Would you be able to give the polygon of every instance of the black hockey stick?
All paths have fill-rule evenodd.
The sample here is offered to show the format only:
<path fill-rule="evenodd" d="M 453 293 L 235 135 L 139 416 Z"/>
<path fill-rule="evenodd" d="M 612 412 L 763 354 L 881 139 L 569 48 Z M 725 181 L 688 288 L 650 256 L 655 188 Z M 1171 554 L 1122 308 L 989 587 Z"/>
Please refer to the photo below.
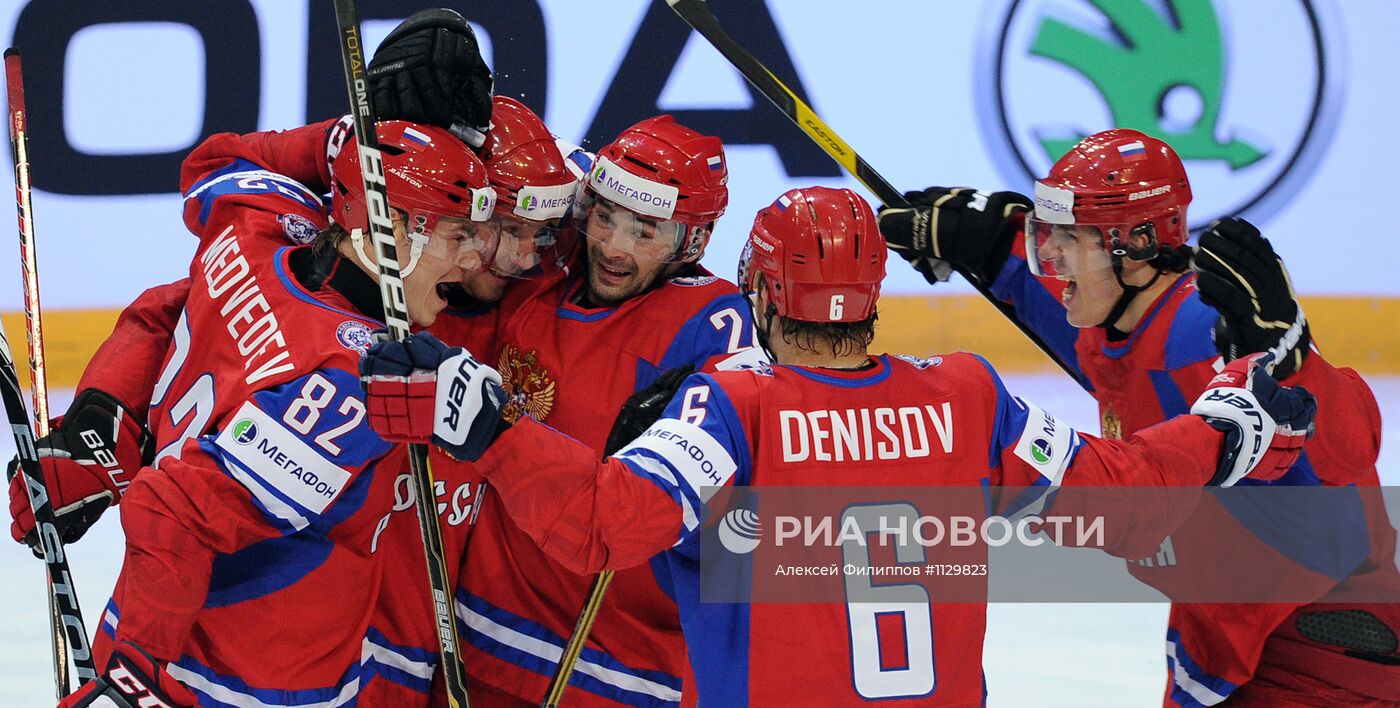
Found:
<path fill-rule="evenodd" d="M 727 34 L 713 16 L 704 0 L 666 0 L 672 9 L 715 48 L 755 87 L 815 142 L 887 206 L 906 208 L 910 206 L 906 199 L 817 116 L 813 110 L 769 71 L 766 67 Z M 971 284 L 1034 344 L 1071 377 L 1077 379 L 1072 368 L 1035 332 L 1017 318 L 1013 307 L 994 296 L 986 283 L 963 268 L 947 264 Z"/>
<path fill-rule="evenodd" d="M 61 699 L 69 693 L 68 661 L 70 652 L 80 684 L 97 676 L 72 577 L 36 452 L 34 433 L 29 426 L 14 360 L 7 337 L 0 326 L 0 387 L 3 391 L 4 406 L 12 428 L 19 460 L 18 470 L 23 476 L 35 521 L 35 528 L 48 570 L 48 594 L 56 696 Z M 47 396 L 32 215 L 29 164 L 27 148 L 27 114 L 25 109 L 21 59 L 17 50 L 7 49 L 4 54 L 8 104 L 8 120 L 16 188 L 27 335 L 36 430 L 41 437 L 48 432 Z"/>
<path fill-rule="evenodd" d="M 410 324 L 402 279 L 397 263 L 397 255 L 381 154 L 378 146 L 376 113 L 369 95 L 364 48 L 360 34 L 358 14 L 353 0 L 334 0 L 341 50 L 369 216 L 369 225 L 376 254 L 385 322 L 391 337 L 401 341 L 409 335 Z M 415 488 L 415 506 L 423 539 L 426 562 L 435 611 L 445 689 L 451 708 L 468 707 L 467 686 L 453 610 L 454 600 L 447 572 L 443 538 L 436 511 L 434 484 L 425 444 L 409 444 L 408 448 L 410 467 Z"/>

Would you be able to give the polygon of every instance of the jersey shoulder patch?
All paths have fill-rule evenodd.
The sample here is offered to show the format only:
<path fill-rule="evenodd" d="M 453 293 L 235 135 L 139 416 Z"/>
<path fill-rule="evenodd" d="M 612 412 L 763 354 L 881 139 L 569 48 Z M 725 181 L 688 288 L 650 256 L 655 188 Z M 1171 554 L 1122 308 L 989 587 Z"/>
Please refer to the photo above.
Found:
<path fill-rule="evenodd" d="M 934 356 L 922 358 L 906 354 L 895 354 L 894 357 L 910 364 L 917 369 L 922 370 L 932 367 L 940 366 L 943 362 L 943 356 Z"/>

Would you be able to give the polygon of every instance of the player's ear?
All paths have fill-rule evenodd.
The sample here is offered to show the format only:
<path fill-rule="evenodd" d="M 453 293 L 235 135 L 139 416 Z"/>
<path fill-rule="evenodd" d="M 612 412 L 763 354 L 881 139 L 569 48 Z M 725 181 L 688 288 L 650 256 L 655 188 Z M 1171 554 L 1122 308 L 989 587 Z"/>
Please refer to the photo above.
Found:
<path fill-rule="evenodd" d="M 390 212 L 392 219 L 396 244 L 407 244 L 407 214 L 399 209 L 390 208 Z"/>

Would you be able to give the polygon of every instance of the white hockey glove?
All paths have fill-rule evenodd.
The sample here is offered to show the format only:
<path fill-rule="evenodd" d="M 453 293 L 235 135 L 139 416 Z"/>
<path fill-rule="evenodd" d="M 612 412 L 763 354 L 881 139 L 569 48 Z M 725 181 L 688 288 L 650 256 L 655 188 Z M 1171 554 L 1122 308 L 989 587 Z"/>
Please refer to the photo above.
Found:
<path fill-rule="evenodd" d="M 1281 387 L 1267 371 L 1273 357 L 1268 354 L 1256 354 L 1230 363 L 1216 376 L 1191 408 L 1191 413 L 1202 417 L 1213 427 L 1225 433 L 1226 437 L 1217 472 L 1208 484 L 1229 487 L 1245 477 L 1267 481 L 1277 479 L 1287 472 L 1299 458 L 1304 444 L 1313 431 L 1313 422 L 1316 412 L 1316 400 L 1304 387 Z"/>
<path fill-rule="evenodd" d="M 433 443 L 456 459 L 477 460 L 508 424 L 501 418 L 501 409 L 506 399 L 499 373 L 477 361 L 461 347 L 448 347 L 430 333 L 419 332 L 402 341 L 383 340 L 372 346 L 360 363 L 361 380 L 366 392 L 366 402 L 371 427 L 387 441 L 413 443 Z"/>

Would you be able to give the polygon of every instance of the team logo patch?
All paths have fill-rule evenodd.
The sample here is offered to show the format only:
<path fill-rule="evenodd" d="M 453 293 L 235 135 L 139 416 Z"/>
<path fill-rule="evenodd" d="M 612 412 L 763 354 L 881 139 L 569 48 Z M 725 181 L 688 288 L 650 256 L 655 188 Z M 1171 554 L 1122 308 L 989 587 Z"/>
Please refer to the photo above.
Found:
<path fill-rule="evenodd" d="M 760 519 L 753 511 L 743 508 L 735 508 L 723 516 L 718 526 L 718 537 L 722 545 L 733 553 L 742 555 L 753 552 L 758 546 L 761 540 L 762 525 Z"/>
<path fill-rule="evenodd" d="M 339 342 L 348 349 L 359 353 L 364 355 L 372 345 L 373 341 L 370 328 L 363 323 L 356 321 L 346 321 L 338 326 L 336 335 Z"/>
<path fill-rule="evenodd" d="M 537 352 L 533 351 L 523 355 L 513 344 L 507 344 L 501 354 L 497 368 L 502 377 L 502 386 L 507 395 L 507 400 L 502 409 L 502 416 L 507 422 L 514 423 L 525 414 L 538 421 L 544 421 L 553 409 L 556 383 L 551 374 L 538 363 Z"/>
<path fill-rule="evenodd" d="M 701 276 L 683 276 L 671 278 L 669 282 L 676 285 L 686 287 L 695 287 L 707 285 L 720 279 L 713 275 L 703 275 Z"/>
<path fill-rule="evenodd" d="M 232 438 L 238 443 L 244 445 L 250 444 L 256 440 L 258 436 L 258 429 L 255 423 L 251 419 L 243 418 L 235 422 L 231 430 Z"/>
<path fill-rule="evenodd" d="M 284 214 L 277 217 L 288 240 L 294 243 L 303 245 L 311 242 L 319 232 L 319 228 L 309 218 L 296 214 Z"/>

